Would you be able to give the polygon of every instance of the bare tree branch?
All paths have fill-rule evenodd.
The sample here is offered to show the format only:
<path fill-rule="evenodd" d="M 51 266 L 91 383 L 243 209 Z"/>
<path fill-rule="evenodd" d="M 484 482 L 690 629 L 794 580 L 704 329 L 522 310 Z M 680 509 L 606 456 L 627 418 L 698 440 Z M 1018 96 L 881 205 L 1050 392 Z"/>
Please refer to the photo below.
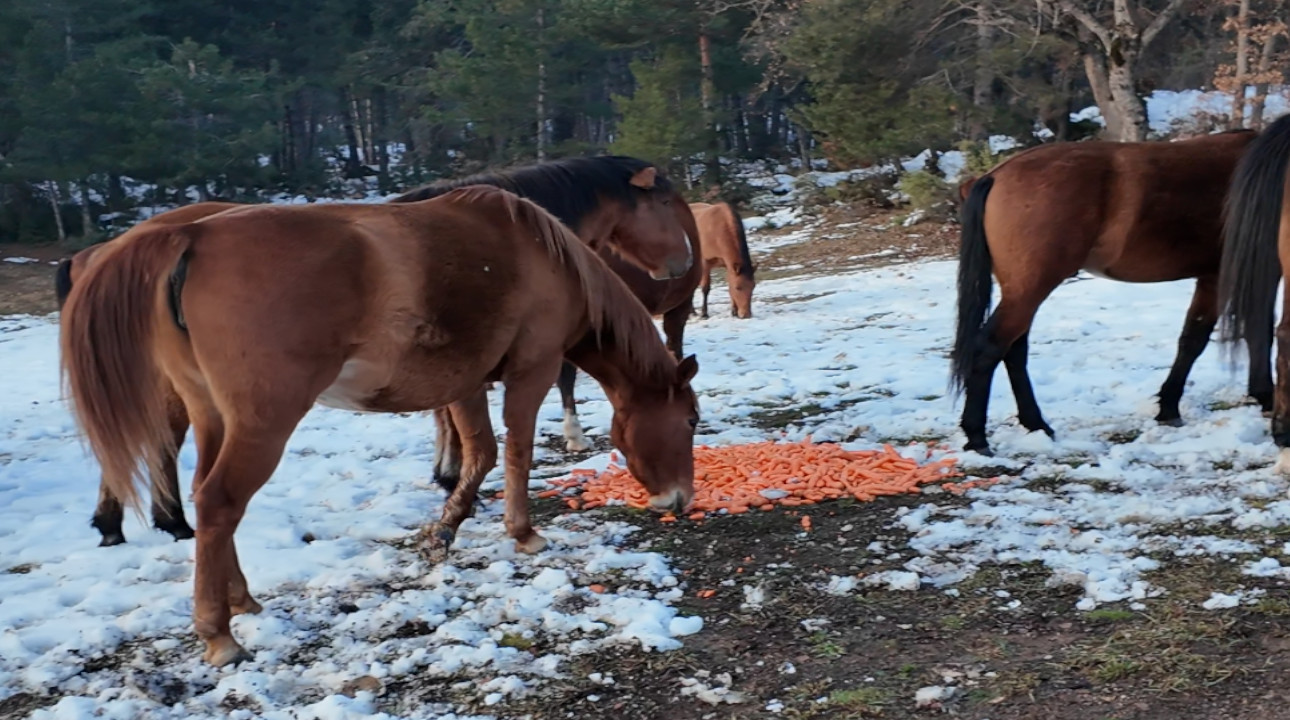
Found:
<path fill-rule="evenodd" d="M 1057 5 L 1065 12 L 1069 14 L 1082 24 L 1100 40 L 1108 50 L 1111 48 L 1113 39 L 1110 29 L 1100 23 L 1086 10 L 1071 0 L 1058 0 Z"/>
<path fill-rule="evenodd" d="M 1144 50 L 1155 38 L 1178 12 L 1186 0 L 1171 0 L 1169 4 L 1159 13 L 1143 32 L 1141 38 L 1141 46 Z"/>

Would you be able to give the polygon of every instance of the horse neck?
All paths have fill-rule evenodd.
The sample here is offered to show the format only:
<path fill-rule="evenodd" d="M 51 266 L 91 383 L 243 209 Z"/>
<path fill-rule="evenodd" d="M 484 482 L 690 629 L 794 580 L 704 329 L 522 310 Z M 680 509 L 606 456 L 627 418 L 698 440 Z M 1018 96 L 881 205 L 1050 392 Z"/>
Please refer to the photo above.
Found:
<path fill-rule="evenodd" d="M 581 219 L 578 223 L 576 228 L 572 228 L 577 236 L 588 246 L 596 249 L 610 244 L 614 228 L 617 223 L 616 215 L 618 211 L 616 203 L 605 201 L 598 208 Z"/>
<path fill-rule="evenodd" d="M 666 379 L 660 368 L 648 366 L 638 359 L 630 357 L 613 338 L 600 338 L 595 331 L 591 331 L 578 343 L 566 353 L 566 359 L 573 363 L 602 385 L 612 404 L 616 407 L 634 391 L 640 389 L 662 389 L 666 384 Z"/>

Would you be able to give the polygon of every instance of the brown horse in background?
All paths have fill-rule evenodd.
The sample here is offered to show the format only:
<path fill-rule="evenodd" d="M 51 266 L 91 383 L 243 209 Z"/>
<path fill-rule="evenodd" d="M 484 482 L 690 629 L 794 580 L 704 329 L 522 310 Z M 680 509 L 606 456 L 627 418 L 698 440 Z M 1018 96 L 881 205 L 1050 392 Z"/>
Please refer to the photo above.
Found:
<path fill-rule="evenodd" d="M 1274 324 L 1277 290 L 1282 279 L 1290 279 L 1290 204 L 1286 199 L 1286 176 L 1290 161 L 1290 115 L 1284 115 L 1265 128 L 1261 135 L 1249 146 L 1236 169 L 1227 200 L 1224 247 L 1219 287 L 1219 300 L 1222 311 L 1222 338 L 1228 342 L 1245 340 L 1250 356 L 1266 359 L 1271 351 L 1272 335 L 1264 330 Z M 1289 288 L 1284 294 L 1280 320 L 1276 327 L 1277 374 L 1271 421 L 1271 436 L 1279 451 L 1275 472 L 1290 475 L 1290 292 Z"/>
<path fill-rule="evenodd" d="M 648 162 L 627 156 L 605 156 L 560 160 L 498 174 L 478 175 L 459 180 L 438 183 L 391 198 L 390 203 L 428 199 L 465 185 L 480 184 L 499 186 L 533 201 L 554 214 L 600 256 L 613 271 L 619 275 L 652 315 L 662 315 L 668 346 L 679 360 L 682 354 L 684 325 L 692 311 L 692 297 L 701 277 L 696 257 L 701 253 L 699 234 L 690 210 L 669 179 Z M 668 238 L 675 251 L 670 279 L 650 270 L 623 248 L 632 245 L 619 238 L 631 224 L 654 228 L 658 236 Z M 575 396 L 576 366 L 566 361 L 557 380 L 564 411 L 563 433 L 568 451 L 581 452 L 591 449 L 577 416 Z M 435 480 L 450 492 L 460 471 L 460 446 L 450 419 L 440 415 Z M 634 231 L 638 236 L 644 232 L 638 227 Z"/>
<path fill-rule="evenodd" d="M 990 454 L 986 433 L 987 407 L 993 374 L 1001 360 L 1006 366 L 1023 428 L 1053 435 L 1037 404 L 1027 370 L 1028 335 L 1036 309 L 1060 283 L 1081 269 L 1119 281 L 1141 283 L 1197 278 L 1196 289 L 1184 323 L 1172 369 L 1159 391 L 1159 423 L 1182 424 L 1178 406 L 1190 368 L 1206 347 L 1218 317 L 1217 290 L 1220 258 L 1223 251 L 1222 204 L 1236 163 L 1255 136 L 1252 131 L 1238 131 L 1174 142 L 1083 142 L 1043 145 L 1017 154 L 972 183 L 963 207 L 958 285 L 958 322 L 952 357 L 954 390 L 967 389 L 961 425 L 968 439 L 964 449 Z M 1271 404 L 1272 380 L 1268 354 L 1250 342 L 1249 393 L 1266 408 Z M 991 301 L 992 273 L 1000 285 L 1000 301 L 983 325 Z M 1270 334 L 1271 324 L 1253 330 Z"/>
<path fill-rule="evenodd" d="M 463 442 L 463 475 L 437 523 L 423 529 L 422 542 L 432 558 L 447 552 L 485 474 L 496 464 L 497 450 L 483 384 L 499 380 L 505 386 L 507 531 L 522 552 L 537 552 L 545 545 L 528 518 L 527 493 L 537 412 L 566 355 L 601 383 L 614 407 L 613 435 L 633 474 L 648 489 L 652 509 L 682 512 L 693 496 L 693 434 L 699 418 L 690 382 L 698 368 L 692 356 L 678 363 L 662 344 L 649 315 L 618 278 L 555 218 L 536 205 L 496 188 L 474 187 L 422 202 L 392 205 L 251 206 L 231 209 L 191 223 L 142 227 L 111 243 L 70 290 L 61 321 L 62 365 L 78 423 L 87 437 L 115 497 L 138 509 L 135 476 L 159 470 L 172 437 L 167 410 L 167 384 L 180 394 L 194 428 L 199 460 L 193 483 L 197 512 L 194 623 L 206 646 L 204 659 L 217 667 L 249 656 L 230 634 L 230 615 L 258 611 L 238 562 L 233 535 L 253 494 L 271 477 L 297 424 L 315 403 L 356 411 L 399 413 L 447 407 Z"/>
<path fill-rule="evenodd" d="M 710 270 L 719 265 L 724 266 L 731 303 L 732 316 L 744 319 L 752 317 L 752 294 L 755 287 L 755 266 L 750 255 L 743 221 L 731 205 L 722 202 L 717 204 L 697 203 L 690 204 L 699 232 L 702 250 L 700 257 L 703 267 L 703 278 L 701 284 L 703 298 L 701 318 L 709 318 L 708 301 L 711 285 Z"/>
<path fill-rule="evenodd" d="M 567 159 L 492 175 L 481 175 L 419 189 L 389 200 L 398 203 L 434 197 L 468 185 L 479 184 L 504 187 L 535 200 L 580 232 L 587 244 L 626 259 L 625 263 L 647 277 L 667 275 L 691 267 L 694 253 L 685 222 L 693 223 L 675 211 L 672 203 L 683 203 L 667 181 L 647 162 L 623 156 Z M 152 499 L 154 526 L 181 540 L 192 536 L 179 501 L 173 454 L 167 454 L 164 477 L 155 478 Z M 101 482 L 99 500 L 92 523 L 102 534 L 102 547 L 126 542 L 122 530 L 123 508 Z M 451 494 L 460 472 L 460 444 L 449 433 L 448 442 L 436 445 L 436 481 Z M 55 289 L 61 305 L 79 272 L 105 245 L 95 245 L 60 263 Z M 164 213 L 140 224 L 187 222 L 240 205 L 210 202 L 197 204 Z M 189 424 L 177 398 L 174 419 L 175 451 L 181 446 Z M 573 405 L 571 385 L 565 407 Z M 582 436 L 576 418 L 572 427 Z M 163 486 L 174 489 L 171 493 L 161 493 Z M 438 434 L 444 439 L 442 417 Z M 563 367 L 572 373 L 575 367 L 567 363 Z M 566 417 L 566 434 L 571 427 Z"/>

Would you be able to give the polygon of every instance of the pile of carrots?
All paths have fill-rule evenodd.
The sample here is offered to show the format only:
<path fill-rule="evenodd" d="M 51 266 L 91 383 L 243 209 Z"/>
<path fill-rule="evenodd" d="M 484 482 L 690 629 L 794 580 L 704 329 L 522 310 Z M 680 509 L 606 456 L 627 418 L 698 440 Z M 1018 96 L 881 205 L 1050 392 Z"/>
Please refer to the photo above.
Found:
<path fill-rule="evenodd" d="M 881 496 L 918 492 L 921 486 L 938 482 L 951 491 L 959 488 L 945 480 L 962 475 L 954 470 L 955 460 L 948 459 L 922 464 L 898 454 L 889 444 L 876 451 L 848 451 L 833 443 L 814 444 L 808 436 L 803 442 L 765 442 L 717 447 L 697 446 L 694 452 L 696 492 L 689 517 L 696 520 L 724 510 L 728 514 L 741 514 L 755 509 L 770 510 L 776 506 L 805 506 L 832 499 L 851 498 L 865 503 Z M 624 467 L 618 466 L 616 453 L 609 468 L 601 473 L 584 469 L 575 470 L 567 477 L 548 481 L 552 489 L 538 493 L 538 497 L 565 497 L 566 505 L 577 510 L 619 504 L 644 509 L 649 496 Z M 664 515 L 663 521 L 675 521 L 674 517 Z"/>

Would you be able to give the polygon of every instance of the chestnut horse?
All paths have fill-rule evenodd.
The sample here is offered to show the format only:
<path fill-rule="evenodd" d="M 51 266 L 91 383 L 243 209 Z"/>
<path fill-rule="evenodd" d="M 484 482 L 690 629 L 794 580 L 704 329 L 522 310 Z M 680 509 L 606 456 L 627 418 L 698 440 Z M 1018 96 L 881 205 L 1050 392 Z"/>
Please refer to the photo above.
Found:
<path fill-rule="evenodd" d="M 431 198 L 469 184 L 497 185 L 538 202 L 575 230 L 580 230 L 586 243 L 622 257 L 643 275 L 664 277 L 692 266 L 693 251 L 684 221 L 670 205 L 683 202 L 649 163 L 626 156 L 562 160 L 494 175 L 483 175 L 424 188 L 391 199 L 391 203 Z M 178 498 L 177 478 L 173 476 L 174 456 L 167 456 L 164 477 L 155 478 L 152 499 L 154 526 L 182 539 L 192 536 L 178 500 L 169 501 L 160 491 L 162 482 L 173 490 L 168 497 Z M 122 530 L 123 511 L 119 501 L 100 483 L 100 495 L 92 524 L 101 532 L 103 547 L 126 542 Z M 158 215 L 140 224 L 187 222 L 239 205 L 207 201 Z M 80 270 L 103 246 L 98 244 L 60 263 L 55 287 L 61 304 Z M 452 458 L 454 470 L 446 474 L 436 471 L 436 480 L 450 493 L 455 486 L 459 468 L 453 442 L 435 447 L 438 456 Z M 188 424 L 181 408 L 174 417 L 175 447 L 182 445 Z M 566 423 L 566 435 L 574 429 L 578 438 L 582 431 L 575 421 Z M 565 406 L 572 406 L 571 388 Z"/>
<path fill-rule="evenodd" d="M 480 184 L 499 186 L 537 203 L 564 222 L 616 272 L 653 315 L 662 315 L 668 345 L 679 360 L 682 354 L 684 325 L 692 311 L 692 295 L 700 280 L 700 263 L 692 261 L 701 253 L 699 234 L 690 210 L 671 182 L 650 163 L 624 155 L 559 160 L 503 173 L 480 175 L 430 185 L 390 199 L 394 203 L 428 199 L 465 185 Z M 655 227 L 659 235 L 673 239 L 673 248 L 683 245 L 684 259 L 671 265 L 671 277 L 655 272 L 623 250 L 625 243 L 615 240 L 628 220 Z M 591 449 L 577 416 L 575 398 L 576 366 L 565 362 L 557 380 L 564 411 L 563 433 L 568 451 L 581 452 Z M 451 492 L 459 471 L 459 444 L 449 417 L 439 417 L 435 481 Z"/>
<path fill-rule="evenodd" d="M 1043 145 L 1015 155 L 972 183 L 962 210 L 957 329 L 952 356 L 952 389 L 967 390 L 961 425 L 968 439 L 964 449 L 991 454 L 986 435 L 987 406 L 993 374 L 1001 360 L 1007 368 L 1022 427 L 1054 435 L 1038 407 L 1027 370 L 1028 334 L 1038 305 L 1063 281 L 1081 269 L 1119 281 L 1141 283 L 1197 278 L 1196 288 L 1184 322 L 1173 367 L 1160 389 L 1157 422 L 1180 425 L 1179 403 L 1189 371 L 1206 346 L 1218 318 L 1217 285 L 1222 247 L 1222 201 L 1239 158 L 1256 135 L 1250 131 L 1236 131 L 1175 142 L 1086 142 Z M 1248 392 L 1266 408 L 1271 402 L 1272 381 L 1268 353 L 1259 354 L 1251 343 Z M 992 273 L 1000 285 L 1000 301 L 983 325 L 991 299 Z"/>
<path fill-rule="evenodd" d="M 399 413 L 448 407 L 463 443 L 463 475 L 437 523 L 422 528 L 422 549 L 434 559 L 445 554 L 498 453 L 483 384 L 504 383 L 506 527 L 520 552 L 539 552 L 546 543 L 530 524 L 526 502 L 537 412 L 566 355 L 604 385 L 614 409 L 613 435 L 633 474 L 649 492 L 652 510 L 683 512 L 693 496 L 693 434 L 698 421 L 696 398 L 689 384 L 699 367 L 692 356 L 678 363 L 661 343 L 650 316 L 616 276 L 553 216 L 532 203 L 497 188 L 474 186 L 428 201 L 394 205 L 349 204 L 237 207 L 191 223 L 139 227 L 109 245 L 70 290 L 61 321 L 62 366 L 76 417 L 115 496 L 139 509 L 136 476 L 160 469 L 163 448 L 173 442 L 167 410 L 167 384 L 180 394 L 194 428 L 199 460 L 193 483 L 197 515 L 194 623 L 209 663 L 220 666 L 249 657 L 228 629 L 231 615 L 258 611 L 238 562 L 233 536 L 251 497 L 271 476 L 294 429 L 315 403 L 355 411 Z"/>
<path fill-rule="evenodd" d="M 181 500 L 175 454 L 184 442 L 189 426 L 187 412 L 178 396 L 170 391 L 166 402 L 173 443 L 171 452 L 164 452 L 161 472 L 150 477 L 151 511 L 154 528 L 168 533 L 177 540 L 189 539 L 195 536 L 185 517 Z M 90 524 L 101 534 L 100 546 L 113 546 L 126 542 L 122 528 L 123 508 L 119 499 L 112 494 L 107 484 L 100 481 L 99 498 Z M 55 275 L 55 293 L 61 311 L 76 279 L 81 276 L 106 245 L 100 244 L 87 248 L 60 262 Z M 186 206 L 157 215 L 138 224 L 136 228 L 191 222 L 224 210 L 243 206 L 235 203 L 206 202 Z"/>
<path fill-rule="evenodd" d="M 722 264 L 726 271 L 726 279 L 731 300 L 731 310 L 734 317 L 743 319 L 752 318 L 752 294 L 755 287 L 755 273 L 756 267 L 751 258 L 747 242 L 745 229 L 741 218 L 730 204 L 723 202 L 715 204 L 697 203 L 690 204 L 699 232 L 702 250 L 700 257 L 703 267 L 701 287 L 703 296 L 701 318 L 709 318 L 708 301 L 711 285 L 710 272 L 715 267 Z"/>
<path fill-rule="evenodd" d="M 1284 115 L 1266 127 L 1261 134 L 1248 148 L 1236 169 L 1227 200 L 1224 247 L 1219 287 L 1219 300 L 1222 311 L 1222 339 L 1228 342 L 1245 340 L 1251 358 L 1266 359 L 1271 351 L 1272 336 L 1263 330 L 1273 325 L 1278 285 L 1283 278 L 1290 278 L 1290 203 L 1286 202 L 1286 176 L 1290 150 L 1290 115 Z M 1276 326 L 1277 375 L 1271 421 L 1271 436 L 1279 451 L 1275 471 L 1281 474 L 1290 474 L 1290 290 L 1283 299 L 1280 321 Z"/>

